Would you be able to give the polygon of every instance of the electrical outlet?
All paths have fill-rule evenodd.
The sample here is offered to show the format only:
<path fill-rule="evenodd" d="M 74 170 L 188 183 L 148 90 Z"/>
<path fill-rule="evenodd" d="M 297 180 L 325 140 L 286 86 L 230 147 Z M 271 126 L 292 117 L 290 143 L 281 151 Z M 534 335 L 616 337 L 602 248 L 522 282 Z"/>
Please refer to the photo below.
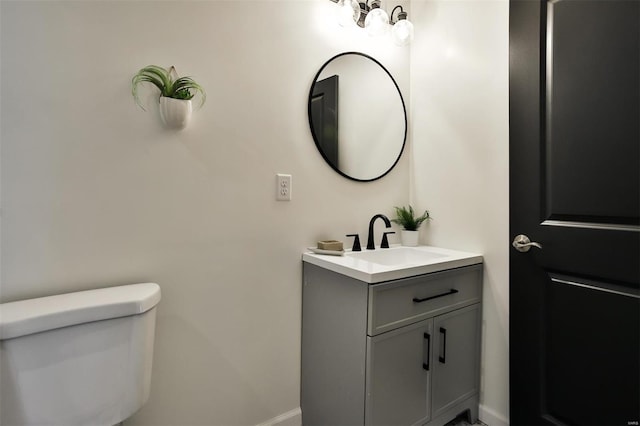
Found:
<path fill-rule="evenodd" d="M 292 176 L 288 174 L 277 174 L 276 191 L 276 200 L 281 201 L 291 201 L 292 183 Z"/>

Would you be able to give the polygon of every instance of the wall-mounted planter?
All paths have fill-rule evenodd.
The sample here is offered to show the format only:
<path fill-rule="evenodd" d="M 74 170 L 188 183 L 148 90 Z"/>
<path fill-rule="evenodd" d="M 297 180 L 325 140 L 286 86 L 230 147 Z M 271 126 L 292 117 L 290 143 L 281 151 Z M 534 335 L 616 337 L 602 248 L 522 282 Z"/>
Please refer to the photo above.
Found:
<path fill-rule="evenodd" d="M 159 101 L 159 109 L 161 118 L 166 127 L 179 130 L 185 128 L 190 120 L 192 112 L 192 104 L 191 100 L 176 99 L 162 96 Z"/>
<path fill-rule="evenodd" d="M 150 65 L 143 68 L 137 72 L 132 79 L 132 94 L 137 104 L 144 110 L 144 108 L 138 96 L 138 86 L 142 83 L 150 83 L 160 91 L 159 102 L 159 110 L 162 121 L 166 127 L 179 130 L 185 128 L 190 120 L 193 109 L 191 100 L 198 93 L 201 97 L 200 108 L 204 105 L 206 98 L 206 94 L 203 88 L 190 77 L 178 77 L 175 68 L 172 66 L 168 69 L 154 65 Z"/>

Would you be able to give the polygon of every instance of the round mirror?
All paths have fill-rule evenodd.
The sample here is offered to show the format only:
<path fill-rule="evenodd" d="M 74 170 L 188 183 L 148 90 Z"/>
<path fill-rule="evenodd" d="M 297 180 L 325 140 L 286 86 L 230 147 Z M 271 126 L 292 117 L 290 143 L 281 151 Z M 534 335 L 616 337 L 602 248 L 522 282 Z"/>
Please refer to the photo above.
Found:
<path fill-rule="evenodd" d="M 386 68 L 379 62 L 370 56 L 356 52 L 346 52 L 333 57 L 324 64 L 315 76 L 309 95 L 308 105 L 309 123 L 316 146 L 325 160 L 332 168 L 345 177 L 359 181 L 373 181 L 386 175 L 397 163 L 403 151 L 406 139 L 407 123 L 405 104 L 397 84 Z"/>

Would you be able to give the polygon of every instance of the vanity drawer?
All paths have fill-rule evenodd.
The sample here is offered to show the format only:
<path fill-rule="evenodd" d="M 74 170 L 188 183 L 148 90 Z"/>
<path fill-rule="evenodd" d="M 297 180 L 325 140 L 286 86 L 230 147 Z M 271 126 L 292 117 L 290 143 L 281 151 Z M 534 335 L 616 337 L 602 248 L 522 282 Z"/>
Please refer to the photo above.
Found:
<path fill-rule="evenodd" d="M 481 302 L 482 264 L 462 268 L 414 277 L 370 286 L 368 297 L 368 335 L 373 336 L 415 322 L 475 303 Z"/>

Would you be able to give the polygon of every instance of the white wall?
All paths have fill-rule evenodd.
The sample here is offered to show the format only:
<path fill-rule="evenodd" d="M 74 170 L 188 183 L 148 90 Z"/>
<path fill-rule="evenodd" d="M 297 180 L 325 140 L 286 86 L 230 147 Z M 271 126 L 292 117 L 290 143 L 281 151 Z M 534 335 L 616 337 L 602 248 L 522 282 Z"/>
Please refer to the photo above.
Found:
<path fill-rule="evenodd" d="M 413 151 L 412 160 L 412 203 L 420 209 L 428 208 L 434 219 L 421 233 L 423 243 L 483 253 L 485 259 L 481 404 L 481 419 L 490 425 L 497 426 L 508 422 L 508 180 L 508 0 L 432 0 L 412 2 L 410 18 L 415 24 L 416 36 L 411 49 L 411 111 Z"/>
<path fill-rule="evenodd" d="M 323 238 L 346 239 L 343 234 L 357 232 L 364 238 L 369 218 L 376 213 L 392 214 L 392 206 L 408 202 L 409 160 L 405 154 L 396 168 L 381 181 L 365 184 L 345 180 L 325 164 L 314 146 L 307 123 L 307 97 L 312 78 L 325 61 L 341 51 L 356 50 L 373 55 L 391 70 L 408 100 L 409 92 L 409 51 L 384 42 L 374 44 L 361 35 L 346 36 L 333 20 L 334 3 L 327 1 L 1 1 L 1 70 L 2 226 L 1 301 L 5 301 L 118 284 L 151 281 L 159 282 L 164 296 L 159 307 L 151 399 L 127 425 L 252 425 L 299 407 L 301 279 L 301 250 Z M 194 76 L 208 91 L 208 101 L 183 133 L 163 130 L 153 103 L 147 113 L 136 107 L 130 94 L 130 79 L 138 69 L 148 64 L 175 65 L 179 73 Z M 275 202 L 275 173 L 293 174 L 293 201 Z"/>

